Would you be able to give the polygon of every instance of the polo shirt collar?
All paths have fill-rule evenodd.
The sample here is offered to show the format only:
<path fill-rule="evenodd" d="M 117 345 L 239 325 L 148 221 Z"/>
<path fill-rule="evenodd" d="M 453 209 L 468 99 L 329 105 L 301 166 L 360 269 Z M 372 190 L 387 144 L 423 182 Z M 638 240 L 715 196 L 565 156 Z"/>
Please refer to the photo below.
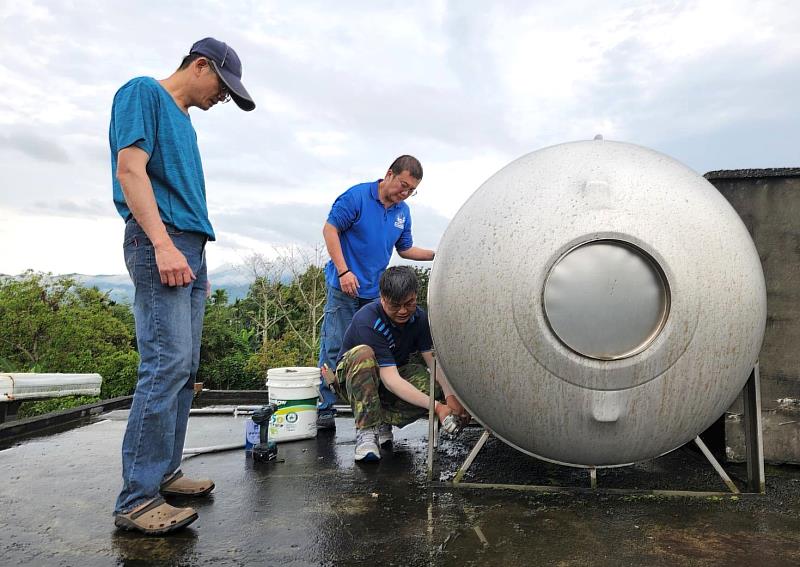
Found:
<path fill-rule="evenodd" d="M 384 179 L 380 179 L 372 184 L 370 192 L 372 198 L 379 203 L 381 207 L 384 207 L 383 203 L 380 201 L 379 194 L 379 185 Z M 399 206 L 401 203 L 397 203 L 390 206 L 385 210 L 389 211 Z"/>

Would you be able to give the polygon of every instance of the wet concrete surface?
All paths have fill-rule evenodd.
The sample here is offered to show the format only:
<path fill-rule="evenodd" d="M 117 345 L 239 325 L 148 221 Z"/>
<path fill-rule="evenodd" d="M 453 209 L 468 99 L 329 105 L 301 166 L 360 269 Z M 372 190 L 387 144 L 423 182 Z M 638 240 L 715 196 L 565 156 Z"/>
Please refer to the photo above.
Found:
<path fill-rule="evenodd" d="M 421 421 L 395 433 L 395 447 L 379 464 L 357 465 L 352 460 L 354 433 L 351 418 L 338 417 L 336 432 L 321 432 L 317 439 L 280 444 L 279 462 L 255 463 L 242 450 L 198 456 L 183 462 L 186 475 L 213 477 L 218 488 L 204 500 L 175 499 L 176 503 L 196 506 L 201 518 L 187 529 L 171 536 L 156 538 L 115 530 L 110 511 L 120 485 L 119 451 L 127 412 L 112 412 L 84 427 L 31 439 L 0 452 L 0 565 L 401 565 L 505 565 L 611 565 L 705 566 L 710 565 L 800 565 L 800 468 L 768 468 L 766 496 L 667 497 L 642 495 L 535 493 L 501 490 L 429 487 L 426 481 L 426 423 Z M 725 487 L 705 460 L 684 448 L 657 460 L 635 466 L 598 471 L 600 487 L 722 491 Z M 588 487 L 587 472 L 540 462 L 491 438 L 464 481 Z M 241 441 L 245 417 L 205 416 L 191 418 L 187 448 Z M 481 432 L 471 427 L 457 440 L 443 440 L 437 458 L 436 479 L 448 481 Z M 734 477 L 744 478 L 743 465 L 727 465 Z"/>

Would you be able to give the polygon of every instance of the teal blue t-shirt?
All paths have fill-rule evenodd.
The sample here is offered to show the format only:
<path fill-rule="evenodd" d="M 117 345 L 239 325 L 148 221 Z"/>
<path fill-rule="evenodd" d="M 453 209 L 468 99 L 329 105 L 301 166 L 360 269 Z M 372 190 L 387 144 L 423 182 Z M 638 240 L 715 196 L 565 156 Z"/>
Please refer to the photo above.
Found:
<path fill-rule="evenodd" d="M 180 230 L 205 234 L 212 240 L 216 240 L 208 215 L 203 171 L 197 141 L 197 137 L 189 116 L 180 109 L 167 91 L 154 78 L 140 77 L 131 80 L 120 88 L 114 97 L 109 132 L 109 140 L 111 155 L 114 203 L 120 215 L 126 220 L 131 214 L 116 176 L 118 151 L 134 145 L 148 154 L 147 172 L 151 182 L 162 221 L 172 225 Z"/>

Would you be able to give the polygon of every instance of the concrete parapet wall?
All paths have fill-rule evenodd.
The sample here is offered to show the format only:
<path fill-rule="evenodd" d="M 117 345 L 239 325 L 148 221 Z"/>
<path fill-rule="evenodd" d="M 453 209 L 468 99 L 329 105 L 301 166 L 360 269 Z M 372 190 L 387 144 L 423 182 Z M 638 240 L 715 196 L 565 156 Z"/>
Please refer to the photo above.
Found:
<path fill-rule="evenodd" d="M 797 409 L 800 397 L 800 168 L 713 171 L 704 175 L 726 198 L 742 218 L 754 241 L 763 266 L 767 291 L 767 319 L 764 342 L 760 353 L 760 367 L 765 459 L 773 463 L 800 463 L 800 413 Z M 741 400 L 737 400 L 728 412 L 725 422 L 727 454 L 730 460 L 739 461 L 744 459 L 744 436 L 741 418 Z"/>

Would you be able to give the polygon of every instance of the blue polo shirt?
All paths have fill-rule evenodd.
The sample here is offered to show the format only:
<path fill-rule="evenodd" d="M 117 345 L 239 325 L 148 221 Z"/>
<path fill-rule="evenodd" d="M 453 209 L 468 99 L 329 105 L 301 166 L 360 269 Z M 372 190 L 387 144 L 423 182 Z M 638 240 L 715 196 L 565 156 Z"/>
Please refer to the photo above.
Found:
<path fill-rule="evenodd" d="M 408 363 L 410 355 L 415 352 L 428 352 L 432 350 L 432 341 L 427 314 L 418 307 L 410 319 L 402 326 L 395 325 L 384 311 L 378 299 L 361 308 L 354 316 L 344 335 L 341 350 L 337 359 L 337 366 L 346 352 L 356 346 L 367 345 L 373 349 L 379 366 L 402 366 Z"/>
<path fill-rule="evenodd" d="M 388 265 L 394 248 L 401 252 L 413 246 L 410 210 L 405 201 L 385 208 L 378 198 L 378 181 L 353 186 L 337 198 L 330 211 L 327 222 L 338 230 L 343 254 L 348 267 L 357 277 L 360 285 L 358 292 L 361 298 L 370 299 L 379 297 L 379 278 Z M 341 291 L 337 269 L 330 260 L 325 268 L 327 285 Z"/>
<path fill-rule="evenodd" d="M 146 168 L 162 221 L 172 225 L 180 230 L 205 234 L 213 241 L 215 237 L 208 215 L 204 177 L 195 131 L 188 115 L 179 108 L 169 93 L 154 78 L 140 77 L 131 80 L 120 88 L 115 95 L 112 108 L 109 135 L 111 156 L 114 204 L 122 218 L 127 219 L 131 214 L 116 176 L 118 151 L 134 145 L 146 152 L 149 158 Z"/>

